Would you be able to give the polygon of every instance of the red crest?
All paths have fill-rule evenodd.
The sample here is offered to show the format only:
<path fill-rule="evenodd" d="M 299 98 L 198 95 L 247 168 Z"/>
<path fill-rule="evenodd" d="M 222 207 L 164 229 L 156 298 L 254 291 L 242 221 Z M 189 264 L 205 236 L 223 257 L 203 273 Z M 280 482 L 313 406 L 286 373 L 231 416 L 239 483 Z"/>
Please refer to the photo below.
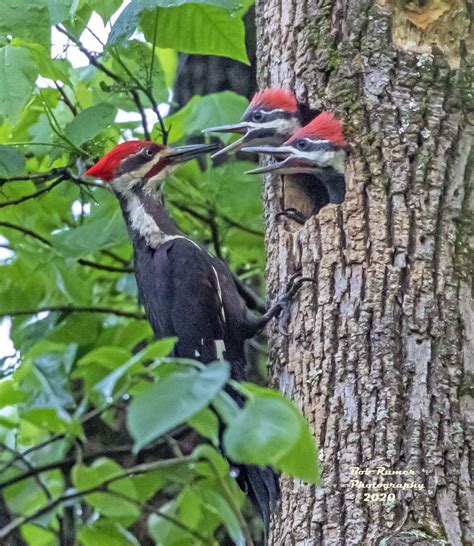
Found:
<path fill-rule="evenodd" d="M 295 96 L 291 91 L 277 88 L 269 88 L 257 92 L 254 96 L 250 104 L 251 108 L 264 108 L 269 110 L 282 109 L 293 113 L 297 111 L 297 102 Z"/>
<path fill-rule="evenodd" d="M 333 113 L 323 112 L 308 124 L 295 132 L 285 144 L 291 144 L 300 138 L 309 138 L 323 140 L 327 140 L 336 145 L 342 147 L 346 145 L 343 134 L 343 127 L 341 121 L 337 119 Z"/>
<path fill-rule="evenodd" d="M 105 181 L 111 181 L 118 166 L 126 157 L 137 152 L 145 146 L 154 145 L 158 144 L 147 141 L 128 141 L 117 145 L 105 155 L 94 165 L 85 172 L 85 176 L 90 176 L 101 179 Z"/>

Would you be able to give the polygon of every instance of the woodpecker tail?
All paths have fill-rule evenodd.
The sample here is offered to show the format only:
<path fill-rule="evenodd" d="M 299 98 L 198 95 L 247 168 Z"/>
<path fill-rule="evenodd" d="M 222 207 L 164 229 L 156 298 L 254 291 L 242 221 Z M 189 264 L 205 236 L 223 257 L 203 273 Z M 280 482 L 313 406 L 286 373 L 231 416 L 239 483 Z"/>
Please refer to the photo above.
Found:
<path fill-rule="evenodd" d="M 279 479 L 278 475 L 269 467 L 262 467 L 251 465 L 239 466 L 239 475 L 238 482 L 240 486 L 248 495 L 262 518 L 264 526 L 264 534 L 265 538 L 264 543 L 267 544 L 267 538 L 270 521 L 271 516 L 274 510 L 280 494 Z"/>

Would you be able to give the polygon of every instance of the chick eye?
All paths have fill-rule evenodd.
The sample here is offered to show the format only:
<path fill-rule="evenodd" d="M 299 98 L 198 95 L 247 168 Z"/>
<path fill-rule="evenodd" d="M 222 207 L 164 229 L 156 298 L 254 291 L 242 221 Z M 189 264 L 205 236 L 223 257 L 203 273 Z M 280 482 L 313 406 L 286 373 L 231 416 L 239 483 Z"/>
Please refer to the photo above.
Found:
<path fill-rule="evenodd" d="M 300 150 L 305 150 L 307 147 L 307 141 L 303 140 L 298 140 L 296 144 L 296 147 Z"/>
<path fill-rule="evenodd" d="M 262 120 L 263 118 L 263 114 L 261 112 L 257 111 L 253 113 L 252 119 L 257 122 Z"/>

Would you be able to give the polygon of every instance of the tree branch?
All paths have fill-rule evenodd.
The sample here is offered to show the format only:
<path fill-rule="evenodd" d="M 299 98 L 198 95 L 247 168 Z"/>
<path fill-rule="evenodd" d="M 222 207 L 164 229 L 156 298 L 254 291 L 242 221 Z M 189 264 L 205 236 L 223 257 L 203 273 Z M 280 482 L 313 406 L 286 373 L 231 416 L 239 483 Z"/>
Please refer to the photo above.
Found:
<path fill-rule="evenodd" d="M 54 82 L 54 83 L 63 100 L 63 101 L 75 117 L 76 116 L 78 115 L 78 111 L 77 109 L 72 103 L 63 88 L 59 85 L 57 81 Z"/>
<path fill-rule="evenodd" d="M 138 92 L 131 88 L 130 92 L 140 114 L 142 122 L 142 126 L 144 131 L 144 136 L 147 141 L 151 140 L 151 136 L 148 127 L 146 115 L 145 111 Z"/>
<path fill-rule="evenodd" d="M 10 206 L 17 205 L 32 199 L 34 199 L 48 192 L 56 187 L 66 179 L 62 176 L 48 186 L 31 194 L 26 195 L 14 200 L 4 202 L 0 204 L 0 208 L 4 208 Z"/>
<path fill-rule="evenodd" d="M 98 491 L 117 481 L 121 480 L 130 476 L 143 474 L 158 469 L 166 468 L 186 464 L 195 463 L 196 459 L 190 456 L 186 457 L 170 459 L 141 464 L 128 468 L 118 475 L 112 476 L 97 486 L 65 494 L 48 503 L 31 514 L 27 516 L 21 516 L 10 523 L 0 530 L 0 539 L 5 539 L 20 526 L 32 521 L 45 514 L 64 503 L 87 495 Z"/>
<path fill-rule="evenodd" d="M 20 181 L 34 181 L 36 182 L 52 180 L 53 179 L 68 172 L 68 167 L 62 167 L 60 168 L 56 168 L 44 173 L 28 173 L 28 174 L 10 177 L 0 177 L 0 183 L 2 184 L 7 182 Z"/>
<path fill-rule="evenodd" d="M 85 313 L 95 313 L 112 314 L 118 316 L 140 320 L 146 320 L 146 316 L 144 313 L 128 311 L 102 306 L 84 306 L 62 305 L 55 306 L 47 306 L 35 309 L 15 310 L 8 312 L 1 312 L 0 317 L 11 316 L 19 316 L 34 315 L 43 312 L 55 312 L 78 313 L 76 312 Z"/>
<path fill-rule="evenodd" d="M 78 462 L 75 456 L 67 459 L 53 462 L 39 466 L 34 466 L 30 465 L 29 471 L 12 477 L 0 483 L 0 490 L 43 473 L 56 469 L 67 470 L 73 467 Z M 128 445 L 124 446 L 118 446 L 96 451 L 96 452 L 87 453 L 81 457 L 81 463 L 87 463 L 93 461 L 98 458 L 106 456 L 111 457 L 123 455 L 128 455 L 132 453 L 133 446 Z M 156 441 L 148 448 L 142 449 L 140 453 L 144 455 L 148 453 L 155 453 L 158 446 L 167 442 L 165 438 L 161 438 Z M 27 451 L 23 453 L 18 453 L 13 460 L 17 461 L 25 458 Z M 173 434 L 179 433 L 179 426 Z M 62 438 L 56 437 L 51 438 L 55 440 Z M 2 473 L 5 471 L 2 468 Z"/>
<path fill-rule="evenodd" d="M 206 537 L 196 530 L 189 527 L 177 519 L 164 512 L 158 507 L 147 501 L 143 503 L 124 494 L 117 491 L 105 490 L 101 488 L 99 491 L 120 498 L 138 506 L 141 510 L 158 515 L 161 518 L 171 523 L 197 539 L 204 544 L 209 544 L 210 542 Z"/>
<path fill-rule="evenodd" d="M 60 25 L 56 25 L 56 29 L 63 34 L 67 36 L 69 40 L 73 42 L 78 48 L 87 58 L 89 60 L 90 64 L 94 66 L 112 79 L 117 83 L 123 83 L 120 77 L 111 71 L 96 59 L 96 57 L 88 50 L 87 50 L 77 38 L 68 32 L 65 28 Z"/>
<path fill-rule="evenodd" d="M 102 264 L 83 259 L 79 259 L 78 262 L 81 265 L 104 271 L 122 273 L 133 273 L 134 269 L 130 267 L 119 267 L 107 265 Z"/>
<path fill-rule="evenodd" d="M 47 499 L 50 501 L 52 500 L 52 496 L 49 490 L 43 482 L 40 476 L 36 473 L 31 473 L 34 469 L 33 465 L 29 462 L 23 454 L 11 448 L 3 443 L 2 448 L 11 453 L 15 456 L 15 459 L 21 461 L 22 464 L 25 465 L 31 475 L 35 480 L 37 484 L 44 493 Z"/>
<path fill-rule="evenodd" d="M 220 486 L 224 497 L 236 517 L 238 521 L 242 531 L 245 538 L 246 546 L 255 546 L 251 536 L 250 530 L 237 503 L 234 498 L 226 483 L 222 478 L 212 459 L 210 458 L 206 460 L 211 468 Z"/>
<path fill-rule="evenodd" d="M 91 65 L 92 65 L 102 72 L 118 84 L 126 84 L 126 82 L 116 74 L 106 67 L 88 50 L 84 47 L 80 41 L 60 25 L 56 25 L 57 30 L 68 37 L 87 58 Z M 145 139 L 150 141 L 151 137 L 148 128 L 145 111 L 139 95 L 136 89 L 130 88 L 128 90 L 132 97 L 141 116 Z M 133 80 L 147 96 L 150 99 L 149 95 L 137 79 L 131 75 Z M 161 118 L 161 114 L 157 114 L 160 116 L 159 119 Z"/>
<path fill-rule="evenodd" d="M 49 242 L 46 238 L 27 228 L 10 223 L 11 222 L 0 221 L 0 226 L 1 226 L 21 232 L 26 235 L 30 236 L 40 241 L 44 244 L 50 247 L 53 245 Z"/>

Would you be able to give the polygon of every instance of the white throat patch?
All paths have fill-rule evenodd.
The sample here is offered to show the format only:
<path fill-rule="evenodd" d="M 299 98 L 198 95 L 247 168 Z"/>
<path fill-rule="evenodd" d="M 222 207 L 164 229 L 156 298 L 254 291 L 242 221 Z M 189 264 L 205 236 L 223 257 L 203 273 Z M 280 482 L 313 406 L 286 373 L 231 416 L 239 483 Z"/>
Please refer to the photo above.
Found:
<path fill-rule="evenodd" d="M 153 218 L 145 209 L 144 205 L 136 195 L 130 192 L 126 196 L 127 205 L 131 226 L 135 230 L 139 232 L 144 238 L 148 246 L 155 249 L 165 242 L 166 236 L 159 228 Z"/>

